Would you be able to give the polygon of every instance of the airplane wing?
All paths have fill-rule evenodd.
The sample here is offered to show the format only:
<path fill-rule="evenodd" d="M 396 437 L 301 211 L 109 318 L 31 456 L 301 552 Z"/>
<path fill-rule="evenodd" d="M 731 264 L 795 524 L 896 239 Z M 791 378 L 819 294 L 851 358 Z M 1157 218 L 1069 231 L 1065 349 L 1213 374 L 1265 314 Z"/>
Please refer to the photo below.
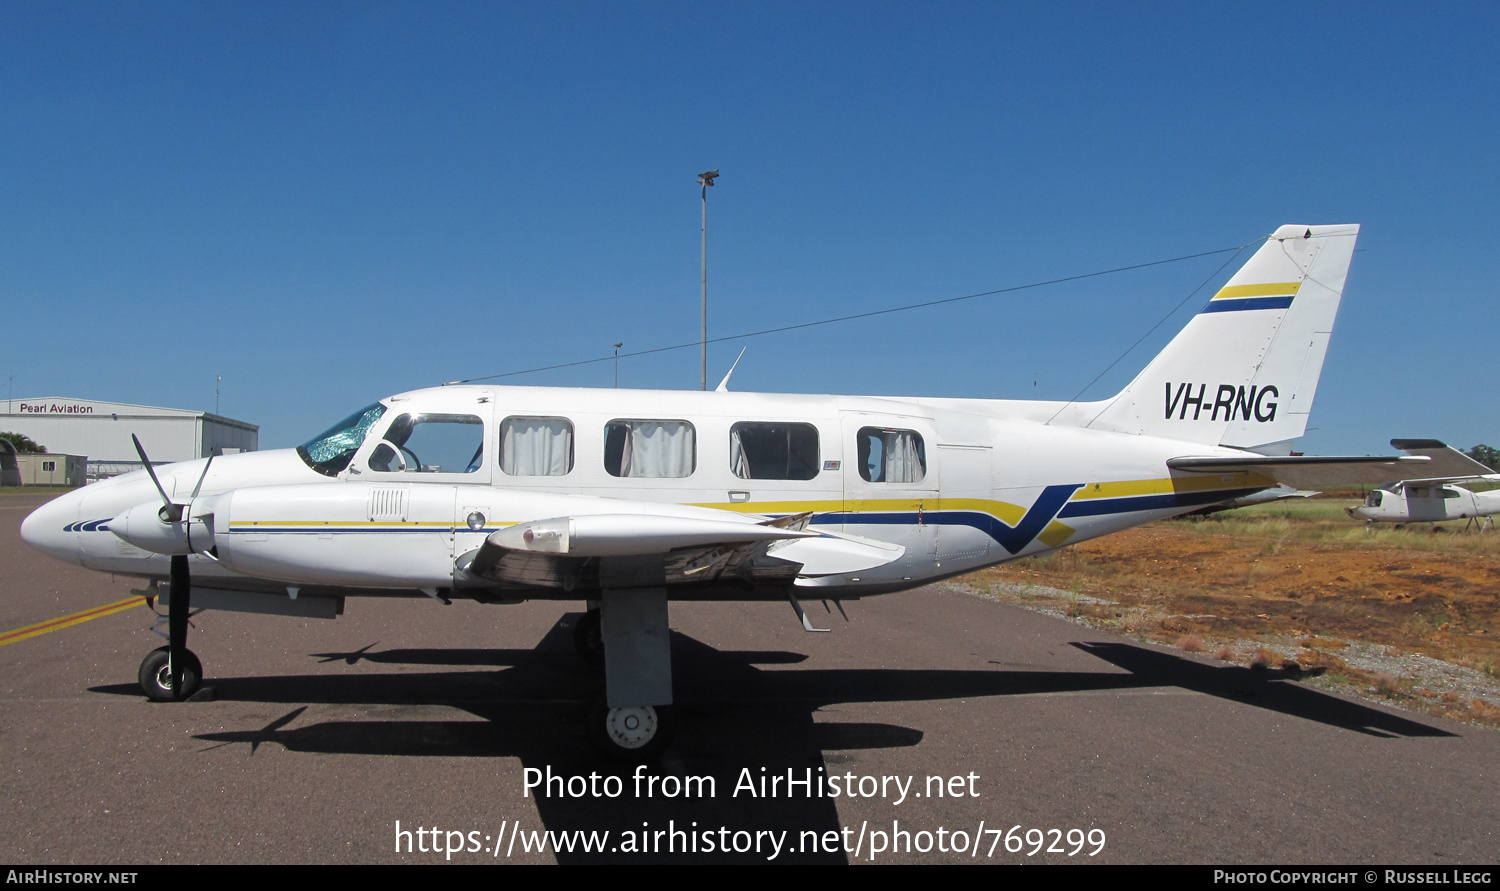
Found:
<path fill-rule="evenodd" d="M 1490 473 L 1488 468 L 1436 440 L 1399 440 L 1392 440 L 1392 446 L 1407 452 L 1408 456 L 1376 456 L 1372 457 L 1310 456 L 1179 457 L 1167 460 L 1168 466 L 1175 470 L 1202 473 L 1255 473 L 1296 488 L 1329 488 L 1339 486 L 1372 486 L 1389 482 L 1413 480 L 1434 481 L 1456 481 Z"/>
<path fill-rule="evenodd" d="M 489 535 L 481 547 L 458 558 L 457 569 L 476 581 L 497 583 L 503 587 L 610 588 L 702 584 L 737 578 L 749 583 L 794 584 L 797 579 L 865 570 L 900 559 L 905 548 L 856 536 L 806 531 L 811 513 L 755 521 L 730 513 L 723 520 L 687 517 L 600 514 L 553 518 L 517 524 Z"/>

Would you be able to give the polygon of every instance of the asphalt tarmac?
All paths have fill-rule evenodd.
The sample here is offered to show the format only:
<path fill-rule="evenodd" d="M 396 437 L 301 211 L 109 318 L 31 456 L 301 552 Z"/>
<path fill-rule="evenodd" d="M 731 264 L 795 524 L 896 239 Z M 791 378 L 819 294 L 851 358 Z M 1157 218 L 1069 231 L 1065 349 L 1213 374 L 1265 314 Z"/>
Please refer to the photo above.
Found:
<path fill-rule="evenodd" d="M 812 616 L 832 633 L 805 633 L 788 604 L 673 604 L 677 738 L 660 763 L 639 771 L 602 761 L 586 743 L 583 715 L 603 683 L 574 656 L 570 628 L 582 604 L 534 602 L 516 606 L 351 600 L 335 622 L 208 612 L 196 616 L 188 643 L 203 661 L 213 701 L 153 705 L 134 682 L 141 657 L 159 645 L 144 605 L 1 645 L 0 858 L 11 864 L 715 862 L 1353 864 L 1491 865 L 1500 859 L 1500 733 L 1331 695 L 1272 672 L 1232 667 L 935 587 L 847 604 L 851 622 L 814 604 Z M 0 633 L 126 599 L 133 584 L 46 559 L 19 541 L 20 520 L 46 496 L 0 494 Z"/>

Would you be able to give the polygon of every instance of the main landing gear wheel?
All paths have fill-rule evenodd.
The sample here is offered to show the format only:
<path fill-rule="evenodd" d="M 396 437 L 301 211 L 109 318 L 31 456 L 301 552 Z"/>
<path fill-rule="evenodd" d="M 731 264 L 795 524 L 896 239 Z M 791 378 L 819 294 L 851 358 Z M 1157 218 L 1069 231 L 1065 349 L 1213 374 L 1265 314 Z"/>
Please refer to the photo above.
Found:
<path fill-rule="evenodd" d="M 605 659 L 600 608 L 594 608 L 586 611 L 578 621 L 574 628 L 573 635 L 575 647 L 580 658 L 589 665 L 595 667 L 603 667 Z"/>
<path fill-rule="evenodd" d="M 592 709 L 588 720 L 590 740 L 601 753 L 614 760 L 630 763 L 646 763 L 658 757 L 670 743 L 675 731 L 675 711 L 673 706 L 636 706 L 609 708 L 605 699 L 600 699 Z"/>
<path fill-rule="evenodd" d="M 149 653 L 141 663 L 138 674 L 138 680 L 146 696 L 151 700 L 163 702 L 185 700 L 198 690 L 203 674 L 201 662 L 193 652 L 184 650 L 179 697 L 172 694 L 168 647 L 164 646 Z"/>

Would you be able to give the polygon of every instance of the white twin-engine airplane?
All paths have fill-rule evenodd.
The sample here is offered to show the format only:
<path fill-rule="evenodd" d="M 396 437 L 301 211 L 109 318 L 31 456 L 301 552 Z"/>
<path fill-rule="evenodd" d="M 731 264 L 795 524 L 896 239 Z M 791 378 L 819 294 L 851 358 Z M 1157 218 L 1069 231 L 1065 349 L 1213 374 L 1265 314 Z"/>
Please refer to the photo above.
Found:
<path fill-rule="evenodd" d="M 149 698 L 186 699 L 201 683 L 201 662 L 185 647 L 189 601 L 202 607 L 333 618 L 349 596 L 387 596 L 510 603 L 528 599 L 585 600 L 590 610 L 575 632 L 581 654 L 604 663 L 606 695 L 590 717 L 590 735 L 608 754 L 639 761 L 666 746 L 672 730 L 669 600 L 789 600 L 810 631 L 800 599 L 845 600 L 903 590 L 1278 486 L 1330 485 L 1421 476 L 1425 458 L 1311 458 L 1290 456 L 1290 442 L 1303 434 L 1359 227 L 1295 225 L 1279 228 L 1132 383 L 1112 399 L 1089 403 L 696 392 L 449 386 L 402 393 L 365 407 L 298 448 L 177 463 L 100 482 L 52 501 L 24 520 L 24 540 L 59 559 L 104 572 L 145 578 L 169 605 L 169 644 L 145 658 L 138 677 Z"/>

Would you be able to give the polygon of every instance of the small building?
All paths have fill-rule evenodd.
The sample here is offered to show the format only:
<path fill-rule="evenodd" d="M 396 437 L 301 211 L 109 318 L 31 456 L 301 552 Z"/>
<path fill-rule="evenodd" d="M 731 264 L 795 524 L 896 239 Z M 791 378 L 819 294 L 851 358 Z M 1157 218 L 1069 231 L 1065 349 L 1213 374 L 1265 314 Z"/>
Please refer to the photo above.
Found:
<path fill-rule="evenodd" d="M 0 431 L 22 433 L 61 459 L 70 456 L 87 458 L 87 477 L 92 480 L 139 469 L 142 464 L 130 437 L 137 435 L 154 465 L 242 451 L 258 449 L 258 426 L 206 412 L 61 397 L 0 399 Z M 67 474 L 65 462 L 51 471 Z"/>
<path fill-rule="evenodd" d="M 44 454 L 20 454 L 16 455 L 20 480 L 19 485 L 30 486 L 42 485 L 49 486 L 82 486 L 87 482 L 88 458 L 76 455 L 54 454 L 49 452 Z"/>

